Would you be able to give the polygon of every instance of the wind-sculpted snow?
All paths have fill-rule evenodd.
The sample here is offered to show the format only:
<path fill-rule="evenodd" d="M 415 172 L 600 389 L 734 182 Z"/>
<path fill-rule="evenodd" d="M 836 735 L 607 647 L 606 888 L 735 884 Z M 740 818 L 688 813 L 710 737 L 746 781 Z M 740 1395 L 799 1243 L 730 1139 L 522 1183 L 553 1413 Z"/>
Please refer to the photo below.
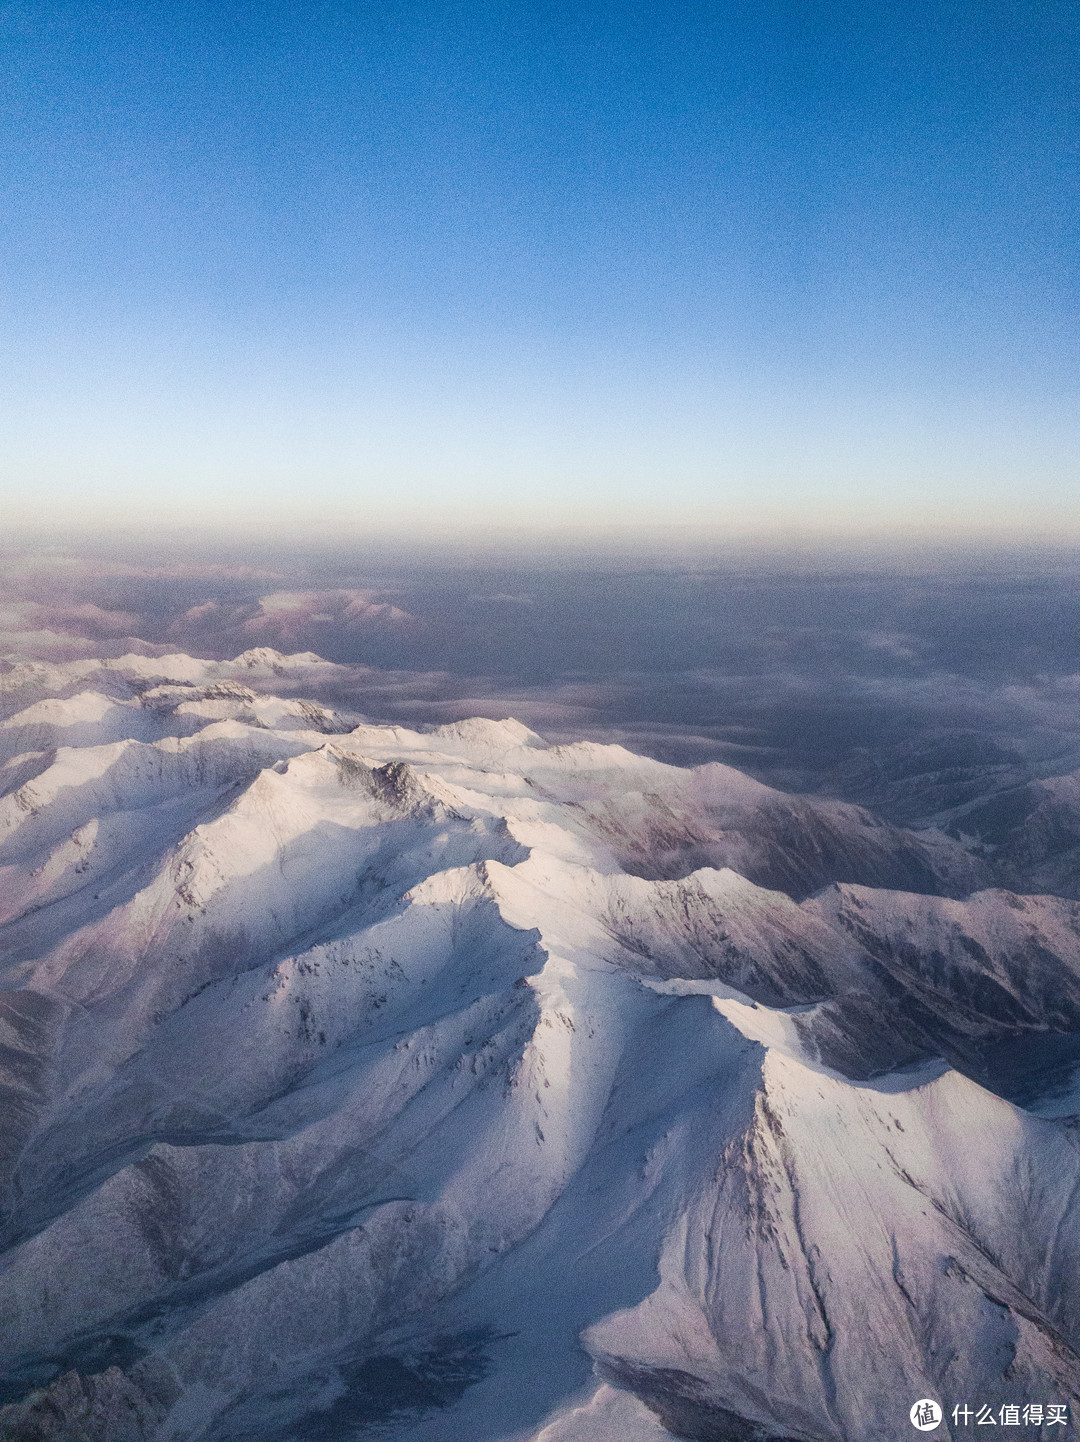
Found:
<path fill-rule="evenodd" d="M 290 692 L 327 663 L 260 650 L 228 663 L 172 656 L 19 668 L 4 678 L 0 1039 L 0 1355 L 4 1360 L 0 1435 L 23 1442 L 289 1442 L 387 1437 L 406 1442 L 794 1442 L 868 1442 L 904 1434 L 914 1399 L 1080 1402 L 1080 1165 L 1075 1118 L 1080 1111 L 1080 905 L 1001 889 L 981 848 L 937 832 L 905 832 L 841 802 L 785 795 L 721 765 L 685 771 L 606 745 L 551 746 L 516 722 L 466 721 L 417 734 L 267 691 L 275 678 Z"/>

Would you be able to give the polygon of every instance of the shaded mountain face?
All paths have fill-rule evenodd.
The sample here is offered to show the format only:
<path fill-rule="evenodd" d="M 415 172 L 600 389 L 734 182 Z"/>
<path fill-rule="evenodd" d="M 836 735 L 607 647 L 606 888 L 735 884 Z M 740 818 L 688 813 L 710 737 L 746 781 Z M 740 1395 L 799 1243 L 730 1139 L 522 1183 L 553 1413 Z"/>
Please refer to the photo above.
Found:
<path fill-rule="evenodd" d="M 914 1400 L 938 1397 L 951 1436 L 953 1404 L 1080 1403 L 1080 903 L 1033 882 L 1064 875 L 1079 812 L 1066 779 L 956 810 L 945 827 L 911 831 L 836 799 L 785 794 L 718 763 L 687 770 L 597 743 L 552 746 L 516 721 L 465 720 L 422 732 L 373 724 L 302 696 L 325 691 L 329 663 L 261 648 L 224 663 L 174 656 L 19 666 L 1 678 L 6 718 L 0 725 L 0 1087 L 0 1435 L 24 1442 L 301 1442 L 305 1439 L 516 1442 L 863 1442 L 905 1434 Z"/>

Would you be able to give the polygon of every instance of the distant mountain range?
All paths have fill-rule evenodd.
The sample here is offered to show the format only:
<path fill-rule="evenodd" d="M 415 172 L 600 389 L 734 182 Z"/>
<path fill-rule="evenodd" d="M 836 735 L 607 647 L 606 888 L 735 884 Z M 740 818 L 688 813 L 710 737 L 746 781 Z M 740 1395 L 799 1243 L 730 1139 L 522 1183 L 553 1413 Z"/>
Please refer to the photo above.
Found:
<path fill-rule="evenodd" d="M 844 800 L 783 793 L 718 763 L 684 770 L 606 744 L 551 745 L 515 721 L 468 720 L 420 732 L 368 723 L 316 700 L 331 663 L 261 648 L 224 663 L 178 655 L 16 665 L 0 678 L 0 1246 L 0 1436 L 13 1442 L 564 1442 L 879 1442 L 911 1435 L 911 1404 L 932 1397 L 945 1409 L 936 1437 L 970 1436 L 955 1407 L 1080 1404 L 1080 774 L 1031 780 L 1003 754 L 903 759 L 849 781 L 921 827 L 905 828 Z"/>

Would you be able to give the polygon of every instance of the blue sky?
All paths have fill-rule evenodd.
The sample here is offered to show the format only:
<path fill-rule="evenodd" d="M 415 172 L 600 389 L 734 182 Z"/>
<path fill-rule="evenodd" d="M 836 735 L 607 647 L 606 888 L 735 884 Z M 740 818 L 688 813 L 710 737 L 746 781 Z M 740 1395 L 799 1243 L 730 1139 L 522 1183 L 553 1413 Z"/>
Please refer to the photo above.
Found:
<path fill-rule="evenodd" d="M 511 526 L 605 530 L 663 525 L 737 533 L 890 531 L 1080 534 L 1077 273 L 1080 13 L 1072 3 L 668 3 L 90 4 L 13 2 L 0 9 L 3 70 L 0 460 L 6 511 L 16 522 L 285 528 Z"/>

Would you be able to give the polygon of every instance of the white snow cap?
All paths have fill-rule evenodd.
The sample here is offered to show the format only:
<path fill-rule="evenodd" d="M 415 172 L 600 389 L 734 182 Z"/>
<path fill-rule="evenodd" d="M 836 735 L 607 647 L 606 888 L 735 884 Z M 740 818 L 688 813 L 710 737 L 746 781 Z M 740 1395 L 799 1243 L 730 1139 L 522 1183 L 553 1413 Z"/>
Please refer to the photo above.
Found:
<path fill-rule="evenodd" d="M 1080 1031 L 1080 906 L 1055 896 L 1021 896 L 995 886 L 991 862 L 945 836 L 905 831 L 834 799 L 790 796 L 721 765 L 685 770 L 605 744 L 552 745 L 515 720 L 465 719 L 422 732 L 371 724 L 295 693 L 338 672 L 316 656 L 256 648 L 228 662 L 176 655 L 18 667 L 1 678 L 0 923 L 6 944 L 0 1014 L 0 1363 L 5 1389 L 0 1435 L 52 1442 L 273 1442 L 361 1433 L 413 1442 L 659 1442 L 670 1437 L 767 1442 L 871 1442 L 908 1435 L 913 1400 L 940 1397 L 949 1437 L 953 1403 L 1080 1405 L 1080 1169 L 1067 1033 Z"/>

